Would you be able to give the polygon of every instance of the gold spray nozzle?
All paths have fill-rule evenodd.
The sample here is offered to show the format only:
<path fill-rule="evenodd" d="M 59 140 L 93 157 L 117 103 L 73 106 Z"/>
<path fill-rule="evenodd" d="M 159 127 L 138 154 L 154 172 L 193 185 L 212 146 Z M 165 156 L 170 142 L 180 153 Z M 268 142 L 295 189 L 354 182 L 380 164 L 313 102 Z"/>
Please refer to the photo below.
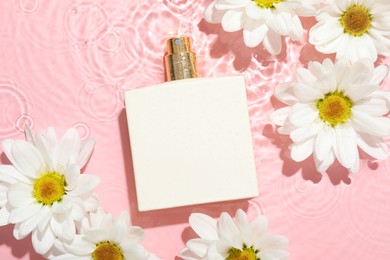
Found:
<path fill-rule="evenodd" d="M 166 77 L 167 81 L 170 81 L 197 77 L 196 59 L 196 55 L 191 51 L 190 41 L 189 37 L 175 37 L 167 40 L 167 53 L 164 58 L 165 69 Z"/>

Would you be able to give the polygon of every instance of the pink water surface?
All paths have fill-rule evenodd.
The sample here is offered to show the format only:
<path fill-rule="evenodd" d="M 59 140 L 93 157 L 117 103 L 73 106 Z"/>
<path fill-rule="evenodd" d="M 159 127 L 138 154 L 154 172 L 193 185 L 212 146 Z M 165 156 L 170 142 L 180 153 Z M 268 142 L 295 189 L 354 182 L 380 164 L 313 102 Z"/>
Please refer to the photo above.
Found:
<path fill-rule="evenodd" d="M 276 57 L 267 54 L 262 47 L 251 49 L 243 46 L 241 33 L 223 33 L 219 25 L 211 25 L 202 20 L 202 13 L 209 0 L 146 0 L 86 1 L 0 0 L 0 139 L 10 138 L 23 139 L 23 127 L 26 123 L 37 132 L 49 125 L 55 126 L 59 133 L 72 126 L 77 128 L 83 138 L 92 137 L 97 141 L 95 151 L 84 172 L 100 175 L 102 181 L 97 190 L 102 206 L 116 215 L 124 209 L 130 212 L 132 224 L 140 226 L 146 231 L 145 248 L 164 259 L 174 259 L 177 253 L 194 234 L 189 227 L 188 217 L 191 212 L 204 212 L 216 218 L 224 210 L 232 214 L 240 207 L 253 217 L 261 212 L 269 217 L 270 231 L 289 237 L 290 260 L 327 260 L 331 259 L 378 260 L 390 259 L 390 160 L 378 162 L 365 156 L 361 163 L 361 171 L 353 176 L 337 164 L 324 175 L 317 173 L 311 159 L 299 164 L 290 160 L 288 148 L 289 138 L 276 134 L 268 116 L 280 104 L 272 96 L 274 87 L 280 82 L 289 80 L 297 67 L 304 66 L 311 60 L 323 60 L 324 56 L 307 43 L 307 34 L 301 42 L 285 40 L 281 54 Z M 205 77 L 243 74 L 247 80 L 248 99 L 260 192 L 259 197 L 246 201 L 219 203 L 141 213 L 137 211 L 133 171 L 122 95 L 125 90 L 139 88 L 163 82 L 164 78 L 162 60 L 165 39 L 179 34 L 191 36 L 197 53 L 200 73 Z M 43 259 L 32 250 L 30 238 L 18 241 L 13 238 L 12 226 L 0 227 L 0 259 Z M 312 18 L 304 18 L 306 30 L 315 22 Z M 386 80 L 382 87 L 390 90 L 390 80 Z M 0 163 L 8 163 L 3 153 Z M 381 59 L 379 63 L 388 63 L 388 59 Z"/>

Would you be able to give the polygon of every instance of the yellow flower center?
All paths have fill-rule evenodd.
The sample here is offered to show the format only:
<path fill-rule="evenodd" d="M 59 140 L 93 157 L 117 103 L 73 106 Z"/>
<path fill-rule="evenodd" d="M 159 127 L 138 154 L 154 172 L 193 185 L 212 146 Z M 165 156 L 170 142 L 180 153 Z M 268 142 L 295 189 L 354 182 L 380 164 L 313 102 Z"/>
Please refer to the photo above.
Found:
<path fill-rule="evenodd" d="M 92 259 L 97 260 L 124 260 L 124 256 L 123 256 L 121 248 L 115 243 L 108 241 L 104 241 L 102 242 L 101 242 L 96 245 L 96 249 L 92 253 Z"/>
<path fill-rule="evenodd" d="M 261 8 L 268 8 L 270 9 L 275 8 L 275 4 L 285 1 L 283 0 L 251 0 L 253 1 Z"/>
<path fill-rule="evenodd" d="M 329 124 L 333 127 L 337 125 L 346 122 L 350 118 L 351 114 L 351 108 L 353 104 L 352 100 L 341 92 L 335 91 L 336 92 L 326 94 L 324 98 L 317 101 L 317 107 L 319 111 L 319 117 L 325 122 Z"/>
<path fill-rule="evenodd" d="M 343 13 L 340 19 L 340 22 L 344 29 L 344 32 L 348 33 L 354 36 L 360 36 L 364 34 L 370 29 L 371 23 L 371 15 L 368 10 L 368 9 L 363 6 L 359 5 L 352 5 Z"/>
<path fill-rule="evenodd" d="M 254 246 L 248 247 L 244 243 L 243 248 L 244 249 L 230 248 L 228 252 L 229 254 L 226 260 L 260 260 L 260 258 L 258 258 L 256 254 L 260 251 L 256 250 L 254 250 L 253 247 Z"/>
<path fill-rule="evenodd" d="M 39 177 L 39 178 L 35 180 L 33 188 L 33 195 L 40 204 L 51 206 L 55 202 L 59 202 L 62 198 L 65 193 L 65 188 L 67 184 L 66 181 L 65 176 L 60 174 L 56 172 L 47 172 Z"/>

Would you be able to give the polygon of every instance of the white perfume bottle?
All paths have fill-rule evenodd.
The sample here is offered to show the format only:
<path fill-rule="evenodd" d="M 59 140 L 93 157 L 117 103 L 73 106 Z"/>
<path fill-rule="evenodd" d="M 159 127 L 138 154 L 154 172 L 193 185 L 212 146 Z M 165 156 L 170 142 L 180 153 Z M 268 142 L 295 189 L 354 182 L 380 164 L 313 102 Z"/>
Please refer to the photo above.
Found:
<path fill-rule="evenodd" d="M 218 78 L 197 78 L 195 54 L 191 51 L 189 37 L 177 37 L 167 40 L 168 51 L 164 58 L 167 82 L 157 85 L 125 92 L 125 102 L 133 161 L 137 198 L 139 211 L 144 211 L 213 202 L 250 198 L 258 195 L 258 189 L 247 103 L 245 81 L 241 76 Z"/>

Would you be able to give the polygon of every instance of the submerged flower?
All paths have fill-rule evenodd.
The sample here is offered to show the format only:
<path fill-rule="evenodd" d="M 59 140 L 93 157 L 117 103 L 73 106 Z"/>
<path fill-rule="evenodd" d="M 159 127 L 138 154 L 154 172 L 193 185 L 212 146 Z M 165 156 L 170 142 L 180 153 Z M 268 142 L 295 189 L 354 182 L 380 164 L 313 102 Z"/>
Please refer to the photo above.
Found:
<path fill-rule="evenodd" d="M 243 36 L 245 44 L 249 47 L 255 47 L 262 43 L 267 51 L 272 54 L 276 55 L 281 52 L 281 36 L 288 36 L 294 40 L 298 40 L 302 38 L 303 34 L 303 28 L 299 16 L 315 16 L 316 10 L 313 6 L 323 0 L 229 0 L 214 0 L 206 9 L 204 13 L 205 20 L 210 23 L 221 23 L 224 30 L 228 32 L 238 31 L 243 29 Z"/>
<path fill-rule="evenodd" d="M 26 128 L 27 141 L 15 140 L 6 140 L 2 142 L 2 148 L 12 165 L 0 165 L 0 196 L 1 200 L 0 225 L 15 224 L 14 231 L 15 238 L 22 239 L 32 232 L 32 242 L 35 250 L 41 254 L 47 253 L 52 247 L 57 238 L 68 241 L 72 240 L 75 234 L 75 222 L 83 219 L 86 212 L 97 208 L 98 203 L 96 197 L 91 190 L 98 184 L 99 179 L 96 175 L 80 174 L 80 170 L 87 162 L 92 152 L 94 145 L 94 141 L 89 139 L 81 143 L 79 133 L 73 128 L 69 129 L 58 142 L 53 128 L 47 128 L 43 135 L 33 134 Z"/>
<path fill-rule="evenodd" d="M 309 63 L 308 69 L 300 68 L 296 74 L 296 82 L 291 82 L 279 85 L 275 90 L 275 96 L 288 106 L 275 111 L 271 116 L 273 123 L 279 126 L 279 133 L 289 135 L 293 142 L 291 146 L 291 157 L 296 161 L 303 161 L 312 154 L 318 171 L 325 172 L 335 159 L 352 172 L 357 172 L 359 168 L 359 156 L 358 147 L 371 156 L 382 161 L 389 157 L 389 150 L 382 137 L 390 136 L 390 119 L 385 116 L 390 110 L 390 92 L 378 89 L 380 84 L 388 73 L 388 67 L 383 65 L 376 67 L 368 60 L 360 60 L 352 65 L 345 61 L 339 61 L 334 64 L 327 58 L 323 63 L 313 62 Z"/>
<path fill-rule="evenodd" d="M 330 0 L 328 5 L 322 8 L 319 12 L 317 16 L 318 23 L 311 28 L 309 39 L 310 43 L 314 45 L 317 50 L 325 54 L 336 53 L 336 59 L 345 59 L 349 61 L 354 62 L 359 59 L 366 58 L 373 62 L 377 60 L 378 54 L 390 56 L 390 21 L 388 18 L 390 15 L 390 1 L 384 0 Z"/>
<path fill-rule="evenodd" d="M 187 242 L 186 247 L 180 253 L 181 258 L 191 260 L 197 259 L 230 260 L 238 260 L 242 259 L 253 260 L 282 260 L 287 259 L 288 255 L 287 247 L 288 241 L 285 237 L 268 233 L 268 222 L 265 216 L 258 216 L 251 222 L 248 221 L 247 216 L 242 210 L 237 210 L 234 221 L 228 213 L 223 212 L 218 221 L 204 214 L 196 213 L 191 214 L 189 221 L 192 228 L 200 238 L 191 239 Z"/>
<path fill-rule="evenodd" d="M 63 254 L 50 258 L 58 260 L 64 259 L 95 260 L 128 260 L 157 259 L 156 257 L 145 250 L 141 244 L 144 237 L 144 232 L 141 228 L 134 226 L 130 226 L 130 222 L 128 213 L 124 212 L 115 218 L 110 214 L 106 214 L 100 208 L 96 212 L 90 213 L 90 217 L 84 219 L 80 228 L 80 232 L 71 243 L 64 243 L 61 250 Z"/>

